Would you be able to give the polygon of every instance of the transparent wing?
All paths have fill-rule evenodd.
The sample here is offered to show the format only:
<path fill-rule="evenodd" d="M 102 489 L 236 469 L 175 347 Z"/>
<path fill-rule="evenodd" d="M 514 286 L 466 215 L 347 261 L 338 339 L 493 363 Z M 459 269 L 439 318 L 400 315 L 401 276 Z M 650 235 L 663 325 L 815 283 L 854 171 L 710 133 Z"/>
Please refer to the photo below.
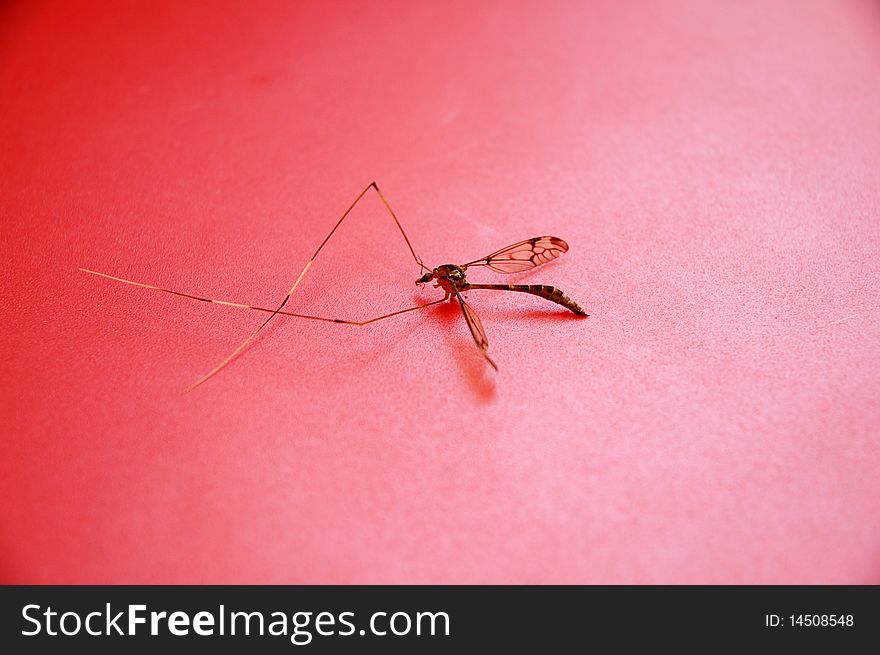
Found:
<path fill-rule="evenodd" d="M 569 247 L 565 241 L 557 237 L 551 236 L 539 236 L 510 245 L 487 256 L 464 265 L 463 268 L 474 266 L 485 266 L 499 273 L 513 273 L 525 271 L 551 261 L 567 251 Z"/>
<path fill-rule="evenodd" d="M 497 371 L 497 366 L 488 354 L 488 349 L 489 343 L 480 319 L 459 293 L 455 294 L 461 306 L 466 321 L 475 342 L 482 354 L 492 367 Z"/>

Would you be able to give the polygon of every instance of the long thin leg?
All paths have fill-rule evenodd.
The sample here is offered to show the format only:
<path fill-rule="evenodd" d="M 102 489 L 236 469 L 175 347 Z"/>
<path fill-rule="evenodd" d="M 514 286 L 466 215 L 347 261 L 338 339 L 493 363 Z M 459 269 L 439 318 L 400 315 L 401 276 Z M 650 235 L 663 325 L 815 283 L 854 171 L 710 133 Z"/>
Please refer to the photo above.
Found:
<path fill-rule="evenodd" d="M 416 254 L 402 226 L 374 180 L 362 191 L 343 214 L 306 264 L 276 311 L 266 318 L 264 322 L 234 350 L 213 369 L 185 390 L 191 391 L 215 375 L 240 354 L 256 337 L 262 330 L 285 306 L 320 252 L 348 215 L 370 188 L 374 189 L 391 215 L 404 238 L 417 264 L 424 270 L 429 270 Z"/>
<path fill-rule="evenodd" d="M 248 304 L 203 297 L 121 278 L 79 267 L 80 271 L 127 284 L 171 294 L 203 302 L 244 309 L 305 319 L 359 326 L 367 325 L 380 320 L 434 305 L 446 301 L 444 298 L 421 305 L 407 308 L 362 321 L 324 317 L 270 309 Z"/>
<path fill-rule="evenodd" d="M 406 243 L 412 254 L 414 259 L 421 269 L 427 272 L 431 272 L 430 268 L 424 265 L 422 261 L 415 252 L 413 247 L 400 222 L 387 200 L 375 181 L 374 180 L 371 184 L 394 220 Z"/>
<path fill-rule="evenodd" d="M 252 343 L 257 336 L 276 315 L 286 315 L 315 320 L 321 320 L 354 325 L 364 325 L 399 314 L 435 304 L 434 302 L 402 310 L 361 322 L 312 316 L 282 311 L 321 251 L 345 219 L 368 191 L 373 188 L 390 214 L 406 243 L 415 261 L 423 271 L 431 271 L 423 263 L 416 253 L 399 220 L 375 181 L 373 181 L 358 195 L 336 223 L 303 268 L 277 309 L 273 310 L 233 302 L 210 299 L 132 281 L 80 268 L 81 271 L 141 287 L 153 289 L 196 300 L 266 312 L 270 314 L 241 344 L 208 373 L 186 389 L 188 393 L 218 373 Z"/>

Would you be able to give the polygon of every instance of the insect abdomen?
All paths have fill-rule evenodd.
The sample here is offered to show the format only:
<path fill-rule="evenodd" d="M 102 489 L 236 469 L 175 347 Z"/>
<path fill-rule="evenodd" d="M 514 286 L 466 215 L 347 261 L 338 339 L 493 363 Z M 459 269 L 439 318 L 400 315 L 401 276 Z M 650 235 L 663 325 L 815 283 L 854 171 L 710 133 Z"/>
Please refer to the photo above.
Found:
<path fill-rule="evenodd" d="M 585 310 L 558 288 L 548 285 L 518 285 L 470 284 L 467 288 L 480 289 L 490 289 L 514 291 L 527 293 L 535 295 L 560 305 L 568 309 L 577 315 L 586 316 L 588 315 Z"/>
<path fill-rule="evenodd" d="M 546 285 L 509 285 L 511 290 L 529 293 L 543 298 L 560 305 L 579 315 L 588 315 L 576 302 L 571 299 L 562 291 L 554 286 Z"/>

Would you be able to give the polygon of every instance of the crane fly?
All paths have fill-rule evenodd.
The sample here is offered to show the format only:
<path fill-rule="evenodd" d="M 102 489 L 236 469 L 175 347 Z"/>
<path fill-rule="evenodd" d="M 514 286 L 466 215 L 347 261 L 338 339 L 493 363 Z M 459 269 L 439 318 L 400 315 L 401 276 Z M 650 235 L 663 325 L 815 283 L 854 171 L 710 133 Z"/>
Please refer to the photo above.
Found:
<path fill-rule="evenodd" d="M 479 317 L 465 300 L 461 293 L 474 289 L 512 291 L 532 294 L 563 306 L 579 316 L 588 316 L 585 311 L 558 288 L 547 285 L 470 284 L 466 278 L 467 268 L 483 266 L 500 273 L 513 273 L 522 272 L 549 262 L 568 250 L 568 244 L 556 236 L 540 236 L 515 243 L 482 258 L 462 265 L 444 264 L 426 273 L 416 281 L 419 286 L 435 280 L 434 288 L 443 288 L 445 297 L 437 302 L 457 300 L 476 344 L 489 364 L 497 371 L 497 366 L 488 354 L 488 340 Z"/>
<path fill-rule="evenodd" d="M 497 366 L 488 353 L 489 343 L 481 321 L 462 294 L 471 290 L 491 290 L 521 292 L 537 296 L 558 304 L 579 316 L 589 316 L 580 306 L 559 289 L 549 285 L 473 284 L 466 280 L 467 269 L 482 267 L 504 274 L 524 272 L 553 260 L 568 251 L 568 244 L 562 239 L 552 236 L 540 236 L 521 241 L 465 264 L 445 264 L 432 269 L 428 268 L 416 253 L 398 218 L 376 183 L 372 181 L 357 197 L 339 219 L 308 261 L 277 308 L 273 309 L 242 303 L 208 298 L 122 278 L 84 268 L 80 271 L 122 283 L 158 291 L 203 302 L 262 312 L 270 315 L 238 347 L 216 366 L 187 389 L 192 390 L 218 373 L 254 341 L 256 337 L 274 317 L 279 315 L 342 324 L 362 326 L 448 301 L 457 301 L 473 338 L 483 357 L 497 371 Z M 444 297 L 434 301 L 399 310 L 363 321 L 357 321 L 309 315 L 283 310 L 321 251 L 349 214 L 371 188 L 375 190 L 403 237 L 415 261 L 424 273 L 415 283 L 420 286 L 434 281 L 434 287 L 444 290 Z"/>

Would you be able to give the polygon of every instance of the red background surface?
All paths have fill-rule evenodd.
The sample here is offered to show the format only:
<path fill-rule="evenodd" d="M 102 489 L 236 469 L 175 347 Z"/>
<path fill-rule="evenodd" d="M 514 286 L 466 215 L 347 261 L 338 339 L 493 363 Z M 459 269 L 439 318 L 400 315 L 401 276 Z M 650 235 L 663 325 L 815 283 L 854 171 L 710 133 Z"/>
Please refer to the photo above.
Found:
<path fill-rule="evenodd" d="M 880 10 L 870 2 L 664 2 L 618 3 L 6 3 L 0 10 L 0 178 L 4 275 L 0 489 L 0 578 L 3 582 L 578 583 L 880 583 L 880 287 L 878 279 L 880 232 Z M 79 266 L 221 298 L 275 305 L 343 209 L 373 178 L 380 183 L 426 263 L 465 261 L 537 233 L 560 235 L 572 245 L 567 256 L 516 281 L 557 284 L 593 314 L 583 321 L 531 296 L 472 292 L 501 371 L 494 374 L 479 357 L 456 306 L 447 305 L 364 328 L 278 319 L 243 357 L 191 394 L 181 391 L 228 354 L 264 317 L 113 283 L 80 273 Z M 376 198 L 369 196 L 323 252 L 290 307 L 361 319 L 436 296 L 413 285 L 418 271 Z"/>

